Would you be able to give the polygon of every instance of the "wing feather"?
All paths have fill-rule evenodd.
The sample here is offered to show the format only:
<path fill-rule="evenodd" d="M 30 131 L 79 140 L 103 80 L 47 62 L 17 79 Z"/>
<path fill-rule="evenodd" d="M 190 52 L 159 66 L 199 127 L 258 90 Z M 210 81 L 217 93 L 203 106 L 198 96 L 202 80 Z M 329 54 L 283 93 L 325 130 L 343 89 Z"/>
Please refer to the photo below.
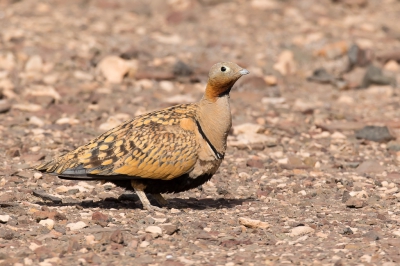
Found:
<path fill-rule="evenodd" d="M 80 147 L 73 151 L 51 161 L 38 166 L 37 170 L 53 173 L 68 179 L 85 179 L 90 180 L 97 179 L 120 180 L 122 175 L 126 179 L 137 179 L 144 178 L 169 180 L 189 172 L 196 164 L 199 145 L 196 139 L 194 115 L 194 105 L 183 105 L 148 114 L 126 122 L 94 139 L 86 145 Z M 186 116 L 181 110 L 186 109 Z"/>

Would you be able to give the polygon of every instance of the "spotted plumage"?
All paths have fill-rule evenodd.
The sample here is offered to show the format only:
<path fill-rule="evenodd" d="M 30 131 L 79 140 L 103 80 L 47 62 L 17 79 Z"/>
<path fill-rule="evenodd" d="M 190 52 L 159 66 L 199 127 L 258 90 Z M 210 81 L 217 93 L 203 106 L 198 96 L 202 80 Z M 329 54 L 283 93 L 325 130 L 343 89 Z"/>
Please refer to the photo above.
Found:
<path fill-rule="evenodd" d="M 215 65 L 210 70 L 209 79 L 204 97 L 197 103 L 179 105 L 142 115 L 127 121 L 97 137 L 88 143 L 66 154 L 37 166 L 37 170 L 57 175 L 61 178 L 75 180 L 104 180 L 112 182 L 121 187 L 132 188 L 136 191 L 146 209 L 153 209 L 144 192 L 152 193 L 161 204 L 166 202 L 159 193 L 174 193 L 184 191 L 198 186 L 209 180 L 217 170 L 223 159 L 226 148 L 227 135 L 231 126 L 231 117 L 229 105 L 229 93 L 235 81 L 249 72 L 233 63 L 223 62 Z"/>

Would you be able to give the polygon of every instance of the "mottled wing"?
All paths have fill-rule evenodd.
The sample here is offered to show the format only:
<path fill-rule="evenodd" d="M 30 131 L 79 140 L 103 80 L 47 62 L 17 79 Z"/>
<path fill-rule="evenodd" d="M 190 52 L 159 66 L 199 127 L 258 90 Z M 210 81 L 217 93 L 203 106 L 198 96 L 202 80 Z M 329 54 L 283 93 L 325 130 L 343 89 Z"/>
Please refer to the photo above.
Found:
<path fill-rule="evenodd" d="M 169 180 L 188 172 L 193 168 L 197 160 L 198 144 L 196 140 L 194 119 L 186 114 L 190 105 L 176 107 L 148 114 L 127 122 L 105 133 L 83 146 L 54 160 L 36 167 L 39 170 L 52 173 L 74 179 L 114 179 L 120 179 L 122 175 L 124 179 L 132 179 L 145 178 Z"/>

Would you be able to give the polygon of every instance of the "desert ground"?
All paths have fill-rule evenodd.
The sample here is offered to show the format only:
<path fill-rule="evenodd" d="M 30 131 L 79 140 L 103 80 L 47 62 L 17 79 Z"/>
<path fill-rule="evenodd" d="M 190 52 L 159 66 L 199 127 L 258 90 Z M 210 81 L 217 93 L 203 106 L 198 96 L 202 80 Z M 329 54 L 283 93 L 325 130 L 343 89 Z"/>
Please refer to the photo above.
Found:
<path fill-rule="evenodd" d="M 0 0 L 0 265 L 165 265 L 169 266 L 192 265 L 400 265 L 400 260 L 400 41 L 400 1 L 394 0 L 151 0 L 70 0 Z M 250 74 L 240 79 L 230 92 L 233 126 L 228 138 L 228 149 L 223 163 L 213 178 L 201 187 L 182 193 L 164 195 L 170 202 L 165 212 L 150 213 L 143 209 L 137 195 L 108 183 L 63 180 L 29 169 L 41 162 L 70 151 L 124 121 L 144 113 L 178 104 L 199 101 L 203 95 L 210 67 L 220 61 L 232 61 L 249 70 Z"/>

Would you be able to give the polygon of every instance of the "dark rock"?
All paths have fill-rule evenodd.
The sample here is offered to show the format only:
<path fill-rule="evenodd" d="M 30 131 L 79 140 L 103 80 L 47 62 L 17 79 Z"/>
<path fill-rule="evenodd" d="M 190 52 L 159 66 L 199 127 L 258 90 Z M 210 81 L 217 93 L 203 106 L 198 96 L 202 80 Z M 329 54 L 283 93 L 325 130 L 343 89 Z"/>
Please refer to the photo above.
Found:
<path fill-rule="evenodd" d="M 0 238 L 4 239 L 5 240 L 12 240 L 14 237 L 14 232 L 12 230 L 4 228 L 0 228 Z"/>
<path fill-rule="evenodd" d="M 366 126 L 360 130 L 356 131 L 355 136 L 359 139 L 363 139 L 378 142 L 387 142 L 395 139 L 395 137 L 390 133 L 389 129 L 385 126 L 382 127 L 378 126 Z"/>
<path fill-rule="evenodd" d="M 372 241 L 375 241 L 381 239 L 381 237 L 377 232 L 373 231 L 370 231 L 366 233 L 362 236 Z"/>
<path fill-rule="evenodd" d="M 342 200 L 343 203 L 347 202 L 351 197 L 349 191 L 345 190 L 343 193 Z"/>
<path fill-rule="evenodd" d="M 173 74 L 176 76 L 189 76 L 194 73 L 191 67 L 185 63 L 181 61 L 178 61 L 174 64 L 173 69 Z"/>
<path fill-rule="evenodd" d="M 319 68 L 315 70 L 314 69 L 312 76 L 308 77 L 307 80 L 310 81 L 321 83 L 330 83 L 335 80 L 335 77 L 328 73 L 325 68 Z"/>
<path fill-rule="evenodd" d="M 344 229 L 343 230 L 343 231 L 339 233 L 345 235 L 350 235 L 354 234 L 352 230 L 350 230 L 352 229 L 348 227 Z"/>
<path fill-rule="evenodd" d="M 371 65 L 367 68 L 367 71 L 364 76 L 361 85 L 362 88 L 368 88 L 371 84 L 384 85 L 392 85 L 394 88 L 396 85 L 396 81 L 393 77 L 389 77 L 384 75 L 381 68 Z"/>
<path fill-rule="evenodd" d="M 349 67 L 348 72 L 356 66 L 363 67 L 367 66 L 371 62 L 373 55 L 372 57 L 372 52 L 369 50 L 364 50 L 355 44 L 353 44 L 348 51 L 347 56 L 348 54 L 349 62 Z"/>

